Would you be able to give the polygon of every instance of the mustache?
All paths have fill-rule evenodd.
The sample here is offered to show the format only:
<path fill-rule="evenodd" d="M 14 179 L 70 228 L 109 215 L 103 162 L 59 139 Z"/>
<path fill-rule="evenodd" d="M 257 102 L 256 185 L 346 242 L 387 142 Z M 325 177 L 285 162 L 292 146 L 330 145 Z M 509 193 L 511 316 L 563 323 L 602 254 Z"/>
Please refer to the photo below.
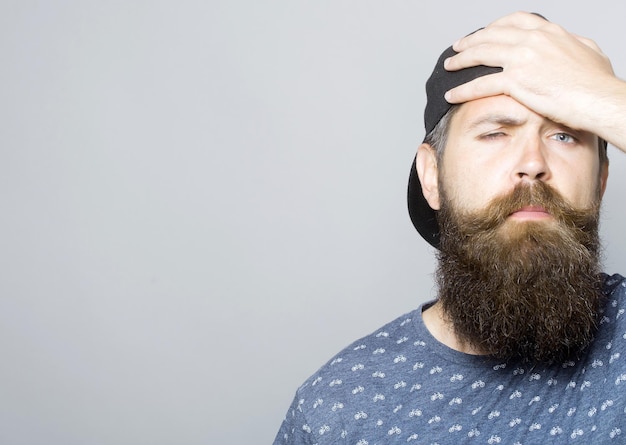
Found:
<path fill-rule="evenodd" d="M 558 191 L 546 183 L 539 181 L 533 184 L 520 183 L 510 192 L 492 199 L 484 209 L 472 212 L 467 212 L 462 215 L 465 234 L 473 234 L 496 229 L 507 221 L 510 215 L 519 210 L 526 207 L 534 207 L 541 208 L 553 217 L 560 224 L 573 229 L 586 229 L 597 228 L 598 222 L 599 199 L 589 208 L 576 208 L 569 204 Z"/>

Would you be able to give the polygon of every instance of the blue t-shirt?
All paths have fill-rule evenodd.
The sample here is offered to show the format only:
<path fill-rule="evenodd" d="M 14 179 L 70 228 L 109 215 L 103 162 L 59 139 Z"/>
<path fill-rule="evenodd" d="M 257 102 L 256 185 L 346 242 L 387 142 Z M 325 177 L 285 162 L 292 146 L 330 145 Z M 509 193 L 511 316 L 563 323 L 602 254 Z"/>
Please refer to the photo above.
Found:
<path fill-rule="evenodd" d="M 619 275 L 605 276 L 603 291 L 607 299 L 595 340 L 582 360 L 549 367 L 527 367 L 502 363 L 484 356 L 469 355 L 450 349 L 436 340 L 425 327 L 421 314 L 424 306 L 399 318 L 343 350 L 304 383 L 299 389 L 273 444 L 363 445 L 402 444 L 529 444 L 578 443 L 583 444 L 626 443 L 626 280 Z"/>

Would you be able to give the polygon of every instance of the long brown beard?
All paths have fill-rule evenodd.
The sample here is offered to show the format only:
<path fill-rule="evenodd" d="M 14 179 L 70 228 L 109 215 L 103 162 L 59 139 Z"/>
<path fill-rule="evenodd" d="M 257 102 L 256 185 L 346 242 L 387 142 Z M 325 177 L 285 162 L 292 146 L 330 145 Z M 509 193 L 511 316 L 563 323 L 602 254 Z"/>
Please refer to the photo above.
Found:
<path fill-rule="evenodd" d="M 438 269 L 436 274 L 442 307 L 459 340 L 503 360 L 515 359 L 535 363 L 554 363 L 576 358 L 592 340 L 595 332 L 601 300 L 598 226 L 599 204 L 590 209 L 581 210 L 570 207 L 549 185 L 539 182 L 533 186 L 520 185 L 509 195 L 495 199 L 484 211 L 467 214 L 453 210 L 441 184 L 442 206 L 439 215 L 441 238 Z M 507 217 L 516 210 L 528 205 L 543 206 L 555 219 L 548 221 L 512 221 Z"/>

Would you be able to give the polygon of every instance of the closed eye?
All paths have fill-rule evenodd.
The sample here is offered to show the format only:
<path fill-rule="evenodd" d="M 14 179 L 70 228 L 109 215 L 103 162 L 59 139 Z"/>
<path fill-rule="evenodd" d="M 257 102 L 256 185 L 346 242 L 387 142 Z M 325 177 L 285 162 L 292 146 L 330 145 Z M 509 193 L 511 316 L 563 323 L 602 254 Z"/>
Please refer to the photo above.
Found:
<path fill-rule="evenodd" d="M 505 137 L 507 134 L 503 132 L 488 132 L 490 133 L 481 134 L 478 139 L 488 140 L 499 139 L 497 138 Z"/>

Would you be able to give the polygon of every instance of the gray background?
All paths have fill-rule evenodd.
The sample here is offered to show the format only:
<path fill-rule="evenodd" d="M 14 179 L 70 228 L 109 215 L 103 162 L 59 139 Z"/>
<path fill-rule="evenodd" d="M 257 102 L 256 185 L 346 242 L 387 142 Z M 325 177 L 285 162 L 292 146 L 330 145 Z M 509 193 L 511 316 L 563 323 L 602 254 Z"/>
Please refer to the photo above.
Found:
<path fill-rule="evenodd" d="M 406 180 L 413 155 L 422 135 L 423 84 L 439 52 L 457 38 L 515 9 L 537 10 L 575 32 L 594 38 L 613 60 L 617 74 L 626 75 L 623 24 L 625 9 L 619 2 L 516 2 L 488 1 L 427 2 L 403 0 L 261 1 L 0 1 L 0 209 L 0 444 L 216 444 L 271 443 L 297 386 L 341 347 L 433 296 L 433 252 L 414 232 L 405 209 Z M 623 271 L 625 256 L 623 199 L 625 156 L 611 147 L 612 169 L 604 211 L 607 272 Z"/>

